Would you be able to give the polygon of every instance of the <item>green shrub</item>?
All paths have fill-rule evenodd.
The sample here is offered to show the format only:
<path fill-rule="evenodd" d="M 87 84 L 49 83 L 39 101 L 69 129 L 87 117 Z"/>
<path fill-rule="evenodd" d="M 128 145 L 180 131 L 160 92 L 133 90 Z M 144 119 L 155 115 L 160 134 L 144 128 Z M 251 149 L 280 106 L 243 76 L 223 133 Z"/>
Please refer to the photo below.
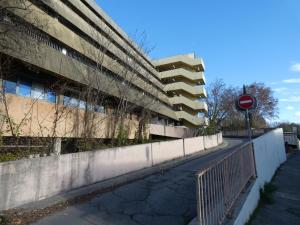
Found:
<path fill-rule="evenodd" d="M 0 225 L 7 225 L 9 222 L 7 218 L 3 216 L 0 215 Z"/>

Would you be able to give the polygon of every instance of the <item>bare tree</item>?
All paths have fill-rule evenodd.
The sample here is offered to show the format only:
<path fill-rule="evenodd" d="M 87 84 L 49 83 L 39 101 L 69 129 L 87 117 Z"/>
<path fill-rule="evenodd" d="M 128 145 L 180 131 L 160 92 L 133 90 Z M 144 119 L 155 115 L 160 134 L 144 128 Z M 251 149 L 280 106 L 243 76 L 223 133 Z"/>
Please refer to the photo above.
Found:
<path fill-rule="evenodd" d="M 136 53 L 129 49 L 127 53 L 115 49 L 112 41 L 95 31 L 92 38 L 96 39 L 99 46 L 95 45 L 92 49 L 88 48 L 83 42 L 82 46 L 85 50 L 86 55 L 90 55 L 96 62 L 94 66 L 95 74 L 91 73 L 85 76 L 85 83 L 87 84 L 82 93 L 90 106 L 85 109 L 85 120 L 86 128 L 84 133 L 91 137 L 93 128 L 95 128 L 95 114 L 88 108 L 107 102 L 108 98 L 113 109 L 107 114 L 104 120 L 108 121 L 108 128 L 109 132 L 108 136 L 111 138 L 113 143 L 120 142 L 120 139 L 127 140 L 132 132 L 132 124 L 135 123 L 131 119 L 134 115 L 138 115 L 137 120 L 138 122 L 137 127 L 136 138 L 140 139 L 146 129 L 145 122 L 148 120 L 144 118 L 149 117 L 150 113 L 146 111 L 148 107 L 158 102 L 155 99 L 158 95 L 156 87 L 148 83 L 153 78 L 150 74 L 141 69 L 142 60 L 138 58 Z M 115 73 L 114 77 L 109 79 L 105 77 L 97 75 L 107 73 L 107 69 Z M 119 57 L 112 58 L 107 56 L 109 52 L 113 47 Z M 142 48 L 144 41 L 144 37 L 141 37 L 142 42 L 138 46 L 136 50 L 146 52 Z M 115 97 L 107 96 L 104 94 L 113 90 Z M 132 40 L 129 44 L 136 45 Z M 148 92 L 152 93 L 152 96 L 149 96 Z M 110 30 L 105 31 L 110 34 Z M 140 93 L 134 96 L 134 93 Z"/>
<path fill-rule="evenodd" d="M 48 21 L 40 21 L 34 12 L 28 0 L 3 0 L 6 4 L 0 4 L 0 75 L 2 83 L 1 98 L 2 98 L 1 115 L 2 132 L 17 137 L 22 133 L 22 128 L 27 129 L 33 123 L 39 127 L 35 135 L 42 137 L 48 136 L 52 139 L 65 136 L 82 138 L 86 139 L 97 138 L 106 138 L 111 137 L 115 143 L 128 139 L 135 130 L 136 139 L 141 140 L 148 136 L 147 126 L 151 117 L 150 108 L 160 107 L 157 99 L 160 94 L 158 88 L 151 84 L 153 76 L 142 68 L 143 60 L 136 51 L 140 51 L 147 55 L 149 49 L 145 49 L 146 35 L 139 35 L 140 40 L 139 45 L 129 39 L 129 45 L 136 46 L 136 50 L 126 46 L 127 52 L 115 46 L 115 40 L 107 38 L 113 35 L 112 31 L 108 28 L 103 30 L 106 36 L 91 27 L 91 37 L 95 40 L 88 43 L 85 39 L 81 41 L 83 52 L 70 49 L 65 49 L 51 42 L 50 38 L 39 30 L 44 30 L 48 25 Z M 65 79 L 53 82 L 48 86 L 57 93 L 57 99 L 52 110 L 43 115 L 39 115 L 39 98 L 32 99 L 23 117 L 16 120 L 11 113 L 9 101 L 3 81 L 9 79 L 15 64 L 15 58 L 19 57 L 23 61 L 27 61 L 29 55 L 39 61 L 44 61 L 43 57 L 38 52 L 47 45 L 62 52 L 59 73 L 61 73 L 62 61 L 72 67 L 79 80 L 73 81 Z M 71 93 L 69 99 L 77 98 L 78 105 L 67 104 L 65 96 Z M 39 71 L 34 66 L 24 63 L 27 69 Z M 109 109 L 104 116 L 102 108 L 109 105 Z M 109 128 L 105 136 L 100 135 L 105 128 Z M 71 125 L 65 123 L 73 119 Z M 22 20 L 13 15 L 16 13 Z M 117 57 L 112 57 L 112 51 Z M 51 120 L 52 126 L 48 125 Z M 30 22 L 26 23 L 28 17 Z M 100 117 L 99 110 L 102 113 Z"/>
<path fill-rule="evenodd" d="M 227 87 L 225 83 L 221 80 L 216 80 L 209 86 L 208 91 L 208 96 L 207 100 L 208 108 L 208 115 L 210 123 L 209 128 L 214 129 L 221 128 L 221 127 L 229 129 L 242 129 L 245 125 L 244 114 L 237 110 L 235 102 L 236 102 L 237 98 L 242 92 L 242 88 L 238 87 Z M 276 118 L 278 110 L 277 107 L 278 101 L 273 95 L 272 89 L 261 83 L 257 83 L 255 82 L 245 87 L 247 88 L 247 93 L 251 94 L 256 97 L 258 105 L 256 109 L 250 111 L 251 115 L 252 127 L 258 128 L 267 127 L 267 120 L 270 120 Z"/>

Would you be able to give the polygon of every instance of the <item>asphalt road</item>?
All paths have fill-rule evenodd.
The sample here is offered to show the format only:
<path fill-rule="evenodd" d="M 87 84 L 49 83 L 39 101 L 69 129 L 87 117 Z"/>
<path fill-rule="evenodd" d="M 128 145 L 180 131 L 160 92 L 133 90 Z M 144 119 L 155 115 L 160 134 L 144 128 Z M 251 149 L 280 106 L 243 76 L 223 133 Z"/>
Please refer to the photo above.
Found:
<path fill-rule="evenodd" d="M 39 225 L 133 225 L 186 225 L 196 216 L 197 202 L 196 204 L 195 174 L 200 168 L 209 164 L 216 159 L 220 158 L 245 141 L 238 139 L 225 139 L 228 143 L 228 147 L 221 151 L 214 152 L 171 169 L 162 173 L 151 175 L 143 179 L 120 187 L 112 191 L 97 196 L 90 201 L 82 204 L 74 205 L 64 210 L 42 219 L 34 224 Z"/>

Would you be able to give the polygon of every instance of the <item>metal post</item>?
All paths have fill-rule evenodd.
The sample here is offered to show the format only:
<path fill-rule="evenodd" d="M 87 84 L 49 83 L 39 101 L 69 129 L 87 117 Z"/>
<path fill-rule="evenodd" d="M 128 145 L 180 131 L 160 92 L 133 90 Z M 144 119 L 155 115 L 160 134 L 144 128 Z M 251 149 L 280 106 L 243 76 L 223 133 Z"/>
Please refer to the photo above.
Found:
<path fill-rule="evenodd" d="M 56 138 L 54 139 L 53 148 L 53 153 L 56 155 L 60 155 L 61 153 L 61 145 L 62 139 L 60 138 Z"/>
<path fill-rule="evenodd" d="M 246 117 L 246 121 L 248 132 L 249 141 L 253 140 L 252 139 L 251 129 L 250 122 L 249 114 L 249 110 L 247 108 L 246 112 L 246 116 L 244 117 Z"/>

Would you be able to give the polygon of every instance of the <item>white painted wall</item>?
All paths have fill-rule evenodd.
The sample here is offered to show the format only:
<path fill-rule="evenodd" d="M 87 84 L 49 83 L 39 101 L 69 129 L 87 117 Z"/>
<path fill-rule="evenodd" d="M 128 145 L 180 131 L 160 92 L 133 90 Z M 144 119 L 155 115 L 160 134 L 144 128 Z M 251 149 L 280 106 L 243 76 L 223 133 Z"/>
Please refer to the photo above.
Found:
<path fill-rule="evenodd" d="M 195 138 L 181 139 L 173 141 L 161 142 L 156 143 L 115 148 L 104 150 L 77 153 L 33 159 L 27 159 L 3 163 L 0 163 L 0 210 L 8 209 L 20 206 L 24 204 L 44 199 L 60 193 L 118 176 L 155 165 L 191 154 L 203 150 L 203 137 L 197 137 Z M 215 136 L 209 145 L 213 147 L 217 146 L 217 142 L 212 142 L 218 138 Z"/>
<path fill-rule="evenodd" d="M 106 150 L 68 154 L 55 157 L 46 157 L 35 159 L 29 159 L 5 163 L 0 164 L 0 209 L 5 209 L 15 207 L 25 203 L 40 200 L 54 195 L 58 193 L 101 181 L 133 171 L 152 166 L 151 144 L 146 144 Z"/>
<path fill-rule="evenodd" d="M 282 163 L 286 161 L 286 156 L 284 142 L 283 133 L 282 129 L 276 129 L 258 138 L 253 140 L 255 158 L 256 162 L 257 178 L 240 212 L 235 221 L 234 225 L 241 225 L 245 224 L 248 220 L 250 216 L 257 206 L 259 199 L 259 190 L 263 187 L 265 183 L 270 181 L 278 168 Z"/>
<path fill-rule="evenodd" d="M 197 152 L 205 150 L 204 149 L 204 139 L 202 135 L 201 137 L 189 138 L 184 139 L 184 143 L 185 155 L 189 155 Z"/>
<path fill-rule="evenodd" d="M 179 158 L 184 156 L 183 142 L 183 138 L 179 140 L 153 143 L 152 145 L 152 149 L 153 165 L 155 165 L 164 162 L 174 159 Z"/>
<path fill-rule="evenodd" d="M 211 148 L 218 145 L 217 135 L 210 135 L 208 136 L 204 136 L 204 145 L 205 149 Z"/>
<path fill-rule="evenodd" d="M 221 132 L 217 134 L 217 141 L 218 145 L 222 144 L 223 142 L 223 136 L 222 132 Z"/>

